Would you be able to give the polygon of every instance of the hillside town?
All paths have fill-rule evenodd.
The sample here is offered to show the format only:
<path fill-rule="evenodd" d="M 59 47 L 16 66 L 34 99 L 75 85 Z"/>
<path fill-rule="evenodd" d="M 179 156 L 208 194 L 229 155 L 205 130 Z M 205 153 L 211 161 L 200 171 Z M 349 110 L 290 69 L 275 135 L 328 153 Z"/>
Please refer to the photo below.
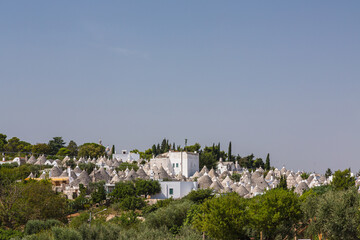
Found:
<path fill-rule="evenodd" d="M 282 167 L 281 169 L 275 168 L 266 171 L 260 167 L 253 171 L 241 167 L 238 163 L 224 161 L 220 158 L 217 164 L 216 171 L 213 167 L 209 170 L 206 166 L 199 170 L 199 154 L 191 152 L 181 152 L 171 151 L 159 155 L 142 164 L 144 160 L 140 158 L 139 154 L 134 154 L 125 150 L 120 154 L 113 154 L 112 158 L 101 157 L 92 159 L 83 157 L 71 159 L 68 155 L 62 159 L 51 160 L 42 155 L 37 158 L 32 155 L 30 158 L 22 158 L 16 157 L 12 161 L 2 162 L 3 163 L 13 162 L 19 164 L 32 164 L 37 165 L 52 166 L 52 168 L 46 169 L 37 177 L 32 172 L 26 179 L 44 180 L 48 179 L 52 182 L 54 191 L 64 193 L 68 199 L 75 199 L 79 194 L 79 184 L 89 187 L 89 183 L 104 181 L 105 187 L 109 194 L 114 188 L 116 183 L 123 181 L 132 181 L 137 179 L 152 180 L 158 180 L 161 185 L 161 193 L 150 197 L 156 199 L 179 198 L 183 197 L 193 190 L 202 189 L 210 189 L 217 193 L 224 193 L 237 192 L 241 197 L 250 198 L 262 194 L 266 191 L 275 188 L 279 185 L 281 176 L 285 177 L 288 190 L 294 188 L 294 192 L 300 195 L 305 191 L 311 188 L 330 184 L 332 179 L 332 175 L 327 177 L 323 174 L 317 173 L 312 173 L 305 179 L 302 177 L 304 173 L 299 171 L 295 172 Z M 125 162 L 137 165 L 139 170 L 129 169 L 128 167 L 123 171 L 116 171 L 116 168 Z M 89 163 L 93 163 L 96 167 L 89 175 L 85 170 L 81 170 L 78 165 Z M 77 165 L 73 169 L 65 163 L 71 160 Z M 357 179 L 355 184 L 360 186 L 360 179 Z M 238 179 L 233 179 L 234 175 L 242 176 Z"/>

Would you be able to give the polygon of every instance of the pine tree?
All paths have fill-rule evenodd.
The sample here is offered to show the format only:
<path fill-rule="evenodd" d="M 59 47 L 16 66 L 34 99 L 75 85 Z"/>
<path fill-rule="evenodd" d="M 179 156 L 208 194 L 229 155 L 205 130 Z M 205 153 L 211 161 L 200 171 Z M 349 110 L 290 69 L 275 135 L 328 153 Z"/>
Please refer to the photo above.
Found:
<path fill-rule="evenodd" d="M 265 168 L 265 170 L 270 170 L 271 167 L 270 162 L 270 157 L 268 152 L 266 159 Z"/>
<path fill-rule="evenodd" d="M 152 153 L 155 157 L 157 154 L 157 149 L 155 144 L 153 144 L 152 149 Z"/>
<path fill-rule="evenodd" d="M 232 161 L 232 145 L 230 140 L 228 150 L 228 161 Z"/>
<path fill-rule="evenodd" d="M 113 144 L 111 151 L 111 155 L 115 154 L 115 146 Z"/>

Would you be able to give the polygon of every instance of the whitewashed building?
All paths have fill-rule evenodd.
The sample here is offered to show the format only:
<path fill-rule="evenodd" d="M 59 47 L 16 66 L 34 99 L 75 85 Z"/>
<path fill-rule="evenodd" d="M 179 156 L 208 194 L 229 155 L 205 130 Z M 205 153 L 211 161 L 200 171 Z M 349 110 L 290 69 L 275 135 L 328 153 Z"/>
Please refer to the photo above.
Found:
<path fill-rule="evenodd" d="M 176 199 L 181 198 L 185 196 L 193 190 L 197 190 L 197 182 L 193 182 L 175 181 L 161 181 L 163 182 L 159 182 L 161 186 L 161 192 L 157 194 L 151 196 L 152 199 L 167 199 L 172 197 L 172 198 Z"/>
<path fill-rule="evenodd" d="M 175 175 L 181 174 L 187 178 L 188 178 L 193 175 L 196 171 L 199 171 L 199 154 L 195 152 L 196 153 L 188 152 L 183 152 L 169 151 L 169 152 L 161 154 L 154 158 L 150 160 L 150 165 L 151 167 L 155 166 L 159 168 L 162 167 L 166 170 L 174 174 Z"/>
<path fill-rule="evenodd" d="M 139 161 L 140 157 L 140 154 L 136 153 L 132 153 L 127 151 L 128 150 L 122 150 L 121 153 L 117 153 L 113 154 L 112 158 L 117 160 L 120 161 L 120 160 L 124 162 L 128 162 Z"/>

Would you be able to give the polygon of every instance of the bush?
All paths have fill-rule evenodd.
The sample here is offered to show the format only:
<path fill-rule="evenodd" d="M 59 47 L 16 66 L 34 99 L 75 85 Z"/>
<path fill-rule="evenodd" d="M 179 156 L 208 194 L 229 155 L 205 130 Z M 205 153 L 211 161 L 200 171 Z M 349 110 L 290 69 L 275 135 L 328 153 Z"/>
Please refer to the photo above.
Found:
<path fill-rule="evenodd" d="M 54 226 L 60 225 L 62 224 L 60 221 L 52 219 L 50 219 L 45 221 L 39 220 L 29 220 L 26 224 L 24 231 L 25 234 L 28 235 L 35 234 L 45 230 L 47 230 Z"/>
<path fill-rule="evenodd" d="M 110 194 L 111 200 L 114 202 L 118 202 L 122 199 L 131 196 L 135 196 L 136 194 L 136 190 L 134 184 L 131 182 L 117 182 L 114 189 Z"/>
<path fill-rule="evenodd" d="M 137 213 L 133 211 L 129 211 L 129 212 L 124 213 L 118 217 L 115 217 L 108 222 L 113 223 L 121 226 L 127 229 L 132 227 L 140 223 L 140 220 L 136 217 L 138 217 L 138 214 Z"/>
<path fill-rule="evenodd" d="M 52 230 L 54 238 L 54 240 L 82 240 L 82 237 L 80 233 L 75 230 L 71 228 L 65 228 L 57 227 L 53 227 Z"/>
<path fill-rule="evenodd" d="M 23 233 L 19 231 L 10 229 L 8 230 L 7 230 L 0 228 L 0 240 L 5 240 L 18 237 L 19 238 L 21 238 L 23 235 Z"/>
<path fill-rule="evenodd" d="M 122 228 L 114 224 L 104 224 L 96 223 L 98 224 L 94 224 L 90 227 L 86 224 L 81 225 L 78 230 L 83 240 L 84 239 L 88 239 L 105 240 L 117 240 L 120 232 Z"/>
<path fill-rule="evenodd" d="M 130 196 L 123 199 L 119 202 L 119 205 L 122 210 L 131 210 L 142 209 L 146 205 L 145 201 L 141 198 L 132 196 L 130 198 Z"/>
<path fill-rule="evenodd" d="M 190 209 L 193 204 L 191 201 L 185 200 L 186 201 L 180 200 L 182 201 L 175 201 L 170 204 L 165 208 L 161 208 L 154 212 L 149 214 L 146 219 L 146 224 L 151 228 L 159 228 L 166 227 L 171 232 L 175 234 L 178 233 L 183 223 L 186 218 L 188 210 Z"/>
<path fill-rule="evenodd" d="M 174 201 L 174 199 L 172 198 L 167 198 L 169 199 L 160 200 L 155 203 L 156 204 L 151 205 L 147 205 L 143 210 L 143 214 L 147 214 L 155 211 L 160 208 L 165 207 L 167 207 L 170 203 Z"/>
<path fill-rule="evenodd" d="M 193 190 L 187 195 L 184 198 L 189 200 L 195 203 L 201 203 L 205 200 L 213 197 L 214 196 L 213 191 L 214 190 L 208 189 L 199 189 L 195 191 Z"/>
<path fill-rule="evenodd" d="M 89 219 L 89 213 L 85 212 L 82 213 L 78 216 L 72 219 L 70 223 L 70 227 L 76 228 L 80 227 L 83 223 L 87 223 Z"/>

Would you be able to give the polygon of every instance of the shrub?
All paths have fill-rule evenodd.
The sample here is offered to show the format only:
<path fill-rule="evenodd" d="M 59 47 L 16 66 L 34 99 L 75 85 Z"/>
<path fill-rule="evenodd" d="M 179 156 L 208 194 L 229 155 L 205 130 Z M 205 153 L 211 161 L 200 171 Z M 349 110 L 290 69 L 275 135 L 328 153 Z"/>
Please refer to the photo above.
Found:
<path fill-rule="evenodd" d="M 146 219 L 146 224 L 151 228 L 158 228 L 165 227 L 175 234 L 178 233 L 187 215 L 188 210 L 190 209 L 193 204 L 191 201 L 185 200 L 186 201 L 175 201 L 170 204 L 165 208 L 161 208 L 154 212 L 149 214 Z"/>
<path fill-rule="evenodd" d="M 119 205 L 122 210 L 132 210 L 141 209 L 146 205 L 145 201 L 141 198 L 132 196 L 130 196 L 123 199 L 119 202 Z"/>
<path fill-rule="evenodd" d="M 160 208 L 165 207 L 167 207 L 170 203 L 174 201 L 173 197 L 168 199 L 160 200 L 155 203 L 156 204 L 151 205 L 147 205 L 143 210 L 143 214 L 147 214 L 155 211 Z"/>
<path fill-rule="evenodd" d="M 45 221 L 39 220 L 29 220 L 26 224 L 24 231 L 25 234 L 28 235 L 35 234 L 45 230 L 47 230 L 54 226 L 60 225 L 62 224 L 60 221 L 52 219 L 50 219 Z"/>
<path fill-rule="evenodd" d="M 78 230 L 82 238 L 82 239 L 86 239 L 107 240 L 117 240 L 120 232 L 122 228 L 114 224 L 102 224 L 98 223 L 96 224 L 92 224 L 90 228 L 87 224 L 85 224 L 81 225 Z"/>
<path fill-rule="evenodd" d="M 71 228 L 65 228 L 57 227 L 53 227 L 52 230 L 54 238 L 54 240 L 82 240 L 82 237 L 80 233 L 75 230 Z"/>
<path fill-rule="evenodd" d="M 72 219 L 70 223 L 70 226 L 74 228 L 76 228 L 80 227 L 83 223 L 87 223 L 89 219 L 89 213 L 85 212 L 82 213 L 78 216 Z"/>
<path fill-rule="evenodd" d="M 121 226 L 122 227 L 127 228 L 127 229 L 134 226 L 135 225 L 136 225 L 141 222 L 140 221 L 137 217 L 138 217 L 138 215 L 137 213 L 133 211 L 129 211 L 129 212 L 124 213 L 118 217 L 115 217 L 108 222 L 113 223 Z"/>
<path fill-rule="evenodd" d="M 201 203 L 205 200 L 213 197 L 214 196 L 213 191 L 214 190 L 208 189 L 199 189 L 195 191 L 193 190 L 187 195 L 184 198 L 189 200 L 195 203 Z"/>
<path fill-rule="evenodd" d="M 5 240 L 18 237 L 19 238 L 21 238 L 23 235 L 23 233 L 19 231 L 10 229 L 8 230 L 7 230 L 0 228 L 0 240 Z"/>

